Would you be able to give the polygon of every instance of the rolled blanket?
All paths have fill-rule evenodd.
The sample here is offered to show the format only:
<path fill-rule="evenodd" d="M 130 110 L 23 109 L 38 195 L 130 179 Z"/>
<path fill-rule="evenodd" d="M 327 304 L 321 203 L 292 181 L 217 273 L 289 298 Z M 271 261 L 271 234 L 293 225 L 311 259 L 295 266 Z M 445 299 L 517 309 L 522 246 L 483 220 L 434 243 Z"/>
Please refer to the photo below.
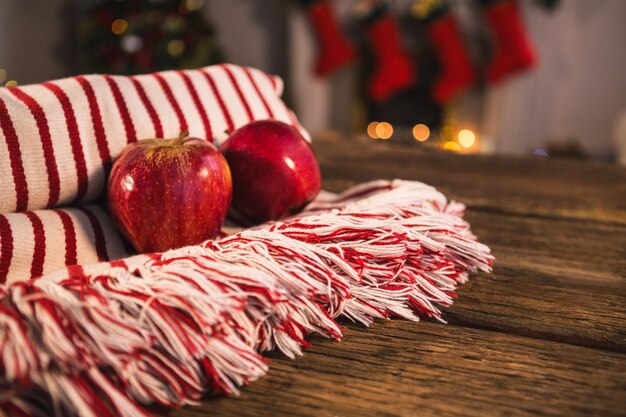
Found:
<path fill-rule="evenodd" d="M 0 416 L 148 417 L 144 405 L 175 407 L 196 402 L 207 392 L 237 393 L 239 387 L 264 375 L 268 366 L 260 354 L 275 348 L 292 358 L 300 354 L 308 335 L 315 333 L 338 339 L 343 334 L 335 319 L 341 316 L 368 326 L 374 320 L 395 317 L 416 320 L 422 317 L 442 320 L 440 308 L 451 304 L 457 287 L 475 270 L 490 271 L 493 258 L 488 247 L 478 242 L 462 217 L 464 208 L 424 183 L 398 180 L 363 183 L 341 194 L 323 193 L 298 216 L 236 232 L 223 238 L 166 252 L 125 257 L 130 253 L 105 211 L 95 205 L 83 205 L 102 194 L 109 165 L 125 145 L 142 137 L 175 137 L 182 131 L 220 143 L 230 131 L 252 120 L 273 118 L 301 127 L 279 97 L 282 87 L 280 80 L 255 69 L 223 65 L 190 71 L 171 71 L 133 77 L 89 75 L 24 87 L 0 88 L 0 164 L 0 264 Z M 76 208 L 44 209 L 73 202 Z"/>
<path fill-rule="evenodd" d="M 0 214 L 0 284 L 26 280 L 49 273 L 67 266 L 89 264 L 123 258 L 134 252 L 132 247 L 128 246 L 114 226 L 111 219 L 103 208 L 93 205 L 88 205 L 77 208 L 71 208 L 31 211 L 19 213 Z"/>
<path fill-rule="evenodd" d="M 325 194 L 304 214 L 282 222 L 270 223 L 220 239 L 163 253 L 142 255 L 107 263 L 63 269 L 37 279 L 0 287 L 0 416 L 99 416 L 141 417 L 150 415 L 141 406 L 157 403 L 171 408 L 196 402 L 208 391 L 236 393 L 241 385 L 259 378 L 268 370 L 259 353 L 276 348 L 291 357 L 299 355 L 311 332 L 340 339 L 342 330 L 333 318 L 343 316 L 367 325 L 377 318 L 400 317 L 416 321 L 420 317 L 440 317 L 439 307 L 451 304 L 457 286 L 467 280 L 469 273 L 478 269 L 489 271 L 493 259 L 487 246 L 478 243 L 461 217 L 464 206 L 446 201 L 444 196 L 425 184 L 406 181 L 378 181 L 359 186 L 339 196 Z"/>
<path fill-rule="evenodd" d="M 283 88 L 282 80 L 259 70 L 227 64 L 186 71 L 168 71 L 136 76 L 85 75 L 20 87 L 0 88 L 0 201 L 0 213 L 7 213 L 48 208 L 61 205 L 76 205 L 93 201 L 103 192 L 108 167 L 126 145 L 139 139 L 155 137 L 175 137 L 186 129 L 193 136 L 220 143 L 227 137 L 227 133 L 253 120 L 274 119 L 295 125 L 308 140 L 308 135 L 280 98 Z"/>

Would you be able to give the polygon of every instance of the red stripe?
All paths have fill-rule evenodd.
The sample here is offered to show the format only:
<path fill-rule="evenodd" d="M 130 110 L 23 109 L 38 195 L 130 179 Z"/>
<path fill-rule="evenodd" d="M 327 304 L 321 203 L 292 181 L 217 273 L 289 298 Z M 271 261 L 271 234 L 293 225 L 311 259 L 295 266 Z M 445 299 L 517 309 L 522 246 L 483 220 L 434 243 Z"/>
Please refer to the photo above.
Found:
<path fill-rule="evenodd" d="M 127 266 L 126 262 L 122 259 L 118 259 L 118 260 L 111 261 L 110 264 L 111 267 L 120 267 L 128 269 Z"/>
<path fill-rule="evenodd" d="M 201 72 L 205 77 L 208 82 L 212 92 L 217 101 L 222 112 L 223 116 L 227 123 L 227 127 L 229 132 L 233 132 L 235 130 L 233 121 L 231 115 L 226 106 L 214 80 L 211 74 L 205 70 L 201 70 Z"/>
<path fill-rule="evenodd" d="M 65 265 L 73 265 L 77 264 L 77 242 L 75 229 L 72 221 L 70 216 L 65 211 L 59 210 L 53 211 L 57 214 L 63 224 L 65 240 Z"/>
<path fill-rule="evenodd" d="M 249 105 L 243 93 L 239 84 L 235 78 L 230 68 L 226 65 L 221 65 L 221 68 L 225 71 L 235 90 L 246 111 L 248 117 L 248 121 L 252 121 L 254 119 L 253 114 Z"/>
<path fill-rule="evenodd" d="M 261 100 L 270 118 L 274 119 L 274 115 L 265 97 L 260 90 L 259 86 L 258 85 L 254 79 L 252 73 L 250 69 L 244 66 L 244 70 L 254 89 Z"/>
<path fill-rule="evenodd" d="M 53 93 L 61 104 L 63 110 L 68 132 L 70 137 L 70 141 L 78 178 L 78 190 L 73 203 L 77 203 L 83 198 L 86 193 L 88 184 L 88 177 L 84 153 L 80 139 L 80 135 L 73 107 L 66 93 L 57 85 L 52 82 L 48 82 L 41 84 Z"/>
<path fill-rule="evenodd" d="M 166 96 L 170 104 L 174 110 L 179 122 L 179 131 L 184 131 L 188 129 L 187 123 L 185 119 L 184 115 L 179 104 L 174 95 L 170 87 L 160 73 L 154 73 L 153 76 L 158 82 Z"/>
<path fill-rule="evenodd" d="M 31 278 L 35 278 L 41 276 L 43 272 L 43 267 L 46 254 L 46 242 L 44 226 L 40 218 L 34 213 L 30 211 L 24 212 L 30 221 L 33 228 L 34 240 L 35 241 L 33 259 L 31 265 L 31 269 L 30 274 Z"/>
<path fill-rule="evenodd" d="M 98 260 L 101 261 L 108 261 L 109 259 L 106 249 L 106 242 L 102 227 L 98 218 L 89 208 L 85 207 L 77 208 L 86 215 L 90 223 L 94 233 L 94 238 Z"/>
<path fill-rule="evenodd" d="M 28 203 L 28 191 L 20 147 L 18 141 L 18 137 L 4 101 L 0 97 L 0 126 L 6 139 L 9 155 L 12 174 L 15 186 L 17 200 L 16 211 L 23 211 L 27 209 Z"/>
<path fill-rule="evenodd" d="M 290 121 L 291 126 L 299 130 L 299 129 L 298 123 L 295 117 L 291 111 L 287 106 L 283 100 L 279 97 L 279 101 L 285 112 L 287 116 Z M 277 92 L 277 78 L 271 75 L 267 74 L 266 75 L 271 84 L 275 92 Z"/>
<path fill-rule="evenodd" d="M 211 128 L 207 113 L 201 102 L 198 94 L 196 89 L 191 80 L 188 74 L 183 71 L 178 71 L 178 73 L 182 78 L 190 94 L 198 112 L 200 116 L 204 127 L 205 133 L 205 139 L 213 143 L 213 140 Z"/>
<path fill-rule="evenodd" d="M 111 157 L 108 146 L 108 143 L 105 130 L 104 130 L 101 112 L 92 86 L 88 80 L 83 76 L 74 77 L 81 86 L 87 98 L 89 104 L 92 123 L 93 126 L 100 158 L 106 173 L 111 163 Z"/>
<path fill-rule="evenodd" d="M 68 274 L 68 278 L 71 278 L 86 279 L 87 277 L 83 268 L 82 265 L 72 265 L 67 268 Z"/>
<path fill-rule="evenodd" d="M 130 77 L 131 80 L 134 86 L 143 105 L 147 111 L 152 122 L 156 138 L 163 138 L 163 128 L 161 122 L 155 109 L 152 103 L 146 93 L 141 83 L 134 77 Z"/>
<path fill-rule="evenodd" d="M 278 90 L 277 86 L 278 82 L 276 77 L 269 74 L 266 74 L 274 90 L 274 92 L 278 94 Z"/>
<path fill-rule="evenodd" d="M 26 105 L 36 121 L 42 146 L 47 171 L 49 187 L 48 207 L 52 206 L 58 202 L 60 191 L 60 180 L 49 127 L 46 115 L 43 109 L 35 99 L 17 87 L 8 89 L 17 98 Z"/>
<path fill-rule="evenodd" d="M 135 142 L 137 139 L 135 128 L 131 119 L 130 114 L 123 96 L 122 95 L 118 85 L 112 77 L 108 75 L 103 76 L 107 83 L 110 89 L 124 126 L 127 139 L 127 143 Z"/>
<path fill-rule="evenodd" d="M 11 228 L 7 218 L 3 215 L 0 215 L 0 285 L 6 282 L 13 253 L 13 237 Z"/>

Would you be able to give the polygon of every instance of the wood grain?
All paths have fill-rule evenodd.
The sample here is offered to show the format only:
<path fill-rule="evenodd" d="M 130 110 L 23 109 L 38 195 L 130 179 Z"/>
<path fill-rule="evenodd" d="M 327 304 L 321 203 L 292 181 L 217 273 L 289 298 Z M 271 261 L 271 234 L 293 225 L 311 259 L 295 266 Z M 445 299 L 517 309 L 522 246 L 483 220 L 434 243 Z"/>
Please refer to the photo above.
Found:
<path fill-rule="evenodd" d="M 498 263 L 548 273 L 560 273 L 575 281 L 620 281 L 626 283 L 626 227 L 619 225 L 594 221 L 512 215 L 469 208 L 464 218 L 472 225 L 472 230 L 479 238 L 490 246 L 497 256 Z"/>
<path fill-rule="evenodd" d="M 425 151 L 419 147 L 356 138 L 322 139 L 315 142 L 315 149 L 318 156 L 327 188 L 337 190 L 343 189 L 352 181 L 358 182 L 382 178 L 401 178 L 422 181 L 435 186 L 450 197 L 458 199 L 473 207 L 513 213 L 596 220 L 626 224 L 626 170 L 620 167 L 607 164 L 542 158 L 496 157 L 477 155 L 458 155 L 447 152 Z"/>
<path fill-rule="evenodd" d="M 318 140 L 315 145 L 324 175 L 324 188 L 339 192 L 357 182 L 381 178 L 400 178 L 424 181 L 468 205 L 467 217 L 477 237 L 492 248 L 497 258 L 494 273 L 474 276 L 459 292 L 459 299 L 444 314 L 450 325 L 393 320 L 375 324 L 370 330 L 348 324 L 343 343 L 314 338 L 314 346 L 295 362 L 271 353 L 273 361 L 269 375 L 243 389 L 241 397 L 208 399 L 201 405 L 163 414 L 177 417 L 224 416 L 540 416 L 626 416 L 626 170 L 604 164 L 534 158 L 463 156 L 370 140 L 338 138 Z"/>
<path fill-rule="evenodd" d="M 173 412 L 171 417 L 230 416 L 490 416 L 556 415 L 579 416 L 626 416 L 625 357 L 620 354 L 480 330 L 429 323 L 410 323 L 402 321 L 391 321 L 377 324 L 371 329 L 349 326 L 343 342 L 319 341 L 297 361 L 275 358 L 269 375 L 247 387 L 239 398 L 207 400 L 202 406 Z"/>
<path fill-rule="evenodd" d="M 496 261 L 493 274 L 480 274 L 459 290 L 459 298 L 452 307 L 446 311 L 444 317 L 452 323 L 481 328 L 611 350 L 626 352 L 626 252 L 626 227 L 610 224 L 563 219 L 547 219 L 496 214 L 470 210 L 467 215 L 473 230 L 481 240 L 492 248 Z"/>

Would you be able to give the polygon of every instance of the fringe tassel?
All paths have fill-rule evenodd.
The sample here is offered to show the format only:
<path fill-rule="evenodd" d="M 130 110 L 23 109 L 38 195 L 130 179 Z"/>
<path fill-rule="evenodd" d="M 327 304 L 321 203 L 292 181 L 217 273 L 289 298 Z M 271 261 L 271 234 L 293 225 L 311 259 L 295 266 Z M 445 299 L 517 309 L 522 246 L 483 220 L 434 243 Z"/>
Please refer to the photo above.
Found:
<path fill-rule="evenodd" d="M 298 217 L 242 231 L 222 239 L 159 254 L 145 255 L 95 266 L 75 267 L 37 279 L 0 288 L 0 416 L 44 416 L 53 411 L 56 416 L 149 417 L 141 405 L 159 404 L 171 408 L 196 402 L 209 391 L 236 395 L 239 387 L 264 375 L 268 366 L 259 353 L 277 348 L 290 358 L 300 355 L 310 333 L 339 339 L 343 333 L 334 319 L 343 316 L 366 325 L 391 316 L 414 320 L 427 316 L 441 320 L 439 307 L 451 305 L 457 287 L 475 270 L 489 271 L 493 260 L 488 247 L 478 243 L 461 217 L 465 206 L 447 202 L 444 196 L 426 184 L 398 180 L 366 183 L 336 196 L 325 192 Z"/>

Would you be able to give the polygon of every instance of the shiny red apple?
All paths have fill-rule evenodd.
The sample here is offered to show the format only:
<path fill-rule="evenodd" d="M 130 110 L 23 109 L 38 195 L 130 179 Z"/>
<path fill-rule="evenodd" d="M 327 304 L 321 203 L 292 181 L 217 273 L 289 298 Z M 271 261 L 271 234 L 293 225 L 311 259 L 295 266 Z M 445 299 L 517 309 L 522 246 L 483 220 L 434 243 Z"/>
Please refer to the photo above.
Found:
<path fill-rule="evenodd" d="M 231 208 L 235 219 L 255 224 L 270 220 L 276 220 L 286 215 L 297 213 L 319 193 L 321 185 L 321 178 L 318 162 L 310 145 L 295 128 L 279 121 L 265 120 L 250 123 L 236 130 L 223 144 L 220 149 L 227 161 L 231 170 L 233 182 L 233 199 Z"/>
<path fill-rule="evenodd" d="M 145 139 L 128 145 L 114 162 L 109 178 L 108 199 L 110 213 L 118 227 L 140 253 L 159 252 L 197 243 L 216 237 L 225 220 L 232 196 L 232 181 L 227 163 L 215 146 L 205 140 L 185 137 L 186 133 L 175 139 Z"/>

